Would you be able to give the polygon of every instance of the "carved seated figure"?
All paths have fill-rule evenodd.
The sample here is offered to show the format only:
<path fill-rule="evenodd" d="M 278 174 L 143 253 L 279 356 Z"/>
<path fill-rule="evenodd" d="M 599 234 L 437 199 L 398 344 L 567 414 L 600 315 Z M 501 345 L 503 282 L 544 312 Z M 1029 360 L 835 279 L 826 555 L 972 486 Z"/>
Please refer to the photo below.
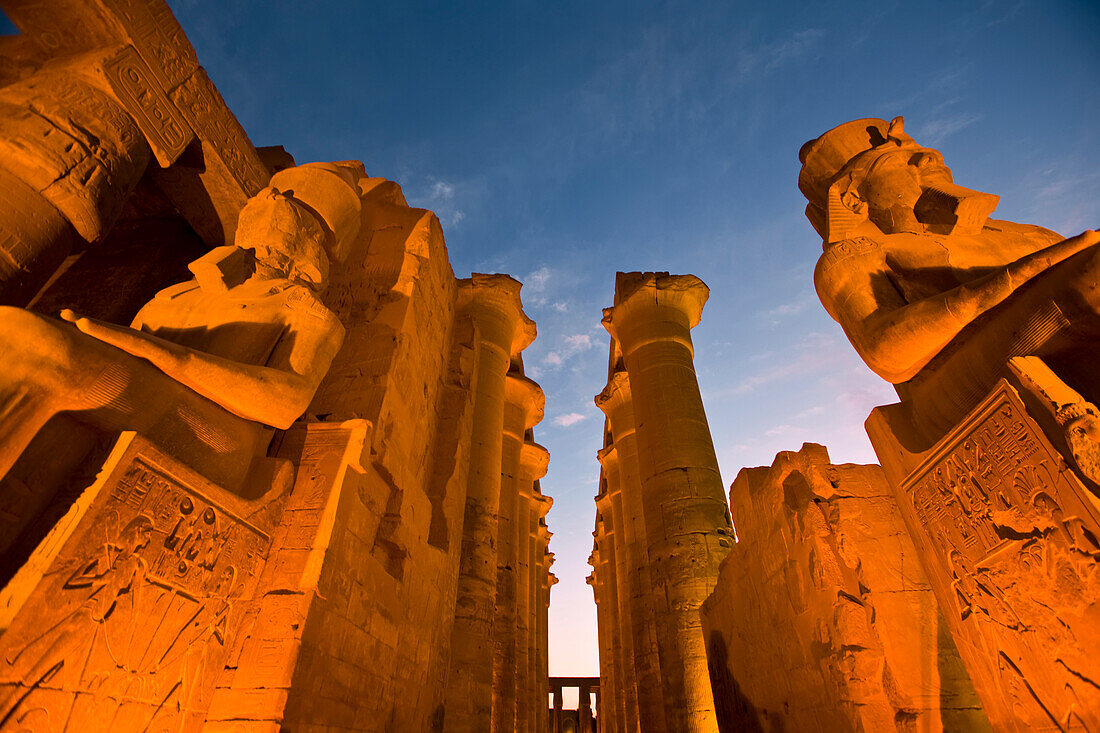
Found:
<path fill-rule="evenodd" d="M 1024 355 L 1041 356 L 1061 378 L 1087 400 L 1097 401 L 1100 389 L 1100 234 L 1091 230 L 1067 239 L 1042 227 L 990 219 L 999 197 L 955 185 L 939 151 L 919 146 L 905 131 L 900 116 L 890 123 L 874 118 L 845 123 L 802 146 L 799 186 L 809 202 L 805 213 L 823 239 L 824 251 L 815 271 L 815 287 L 826 310 L 842 327 L 859 354 L 873 371 L 893 384 L 910 411 L 915 429 L 930 443 L 942 436 L 984 397 L 1005 371 L 1009 357 Z"/>
<path fill-rule="evenodd" d="M 360 212 L 356 170 L 348 164 L 310 164 L 281 171 L 240 212 L 235 246 L 218 247 L 189 265 L 195 279 L 166 288 L 141 309 L 129 328 L 96 321 L 64 310 L 60 321 L 16 308 L 0 308 L 0 476 L 4 475 L 50 417 L 62 412 L 102 430 L 136 430 L 213 481 L 232 490 L 241 482 L 252 458 L 263 452 L 271 428 L 285 429 L 304 412 L 343 341 L 344 327 L 318 297 L 326 283 L 330 259 L 340 261 L 357 235 Z"/>

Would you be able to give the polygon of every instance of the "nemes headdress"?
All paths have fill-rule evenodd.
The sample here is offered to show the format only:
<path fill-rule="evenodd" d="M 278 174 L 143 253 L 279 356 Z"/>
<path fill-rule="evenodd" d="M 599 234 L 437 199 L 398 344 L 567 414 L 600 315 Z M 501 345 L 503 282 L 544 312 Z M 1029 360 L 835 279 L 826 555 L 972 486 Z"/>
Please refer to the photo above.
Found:
<path fill-rule="evenodd" d="M 809 202 L 806 209 L 807 218 L 827 243 L 842 239 L 851 228 L 867 218 L 843 204 L 841 187 L 847 168 L 852 161 L 868 151 L 890 147 L 916 147 L 916 143 L 904 130 L 904 118 L 898 116 L 891 122 L 876 118 L 866 118 L 845 123 L 804 144 L 798 154 L 802 164 L 798 184 L 800 189 Z"/>

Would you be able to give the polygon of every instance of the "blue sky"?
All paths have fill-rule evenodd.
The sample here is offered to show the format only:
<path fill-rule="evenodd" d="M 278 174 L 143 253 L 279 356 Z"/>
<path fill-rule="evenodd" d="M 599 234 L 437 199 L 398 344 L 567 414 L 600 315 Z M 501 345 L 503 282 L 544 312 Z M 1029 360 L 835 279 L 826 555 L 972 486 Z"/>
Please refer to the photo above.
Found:
<path fill-rule="evenodd" d="M 540 333 L 524 360 L 547 394 L 547 416 L 535 435 L 552 453 L 543 488 L 556 502 L 550 518 L 558 578 L 551 610 L 551 674 L 597 674 L 595 617 L 587 576 L 603 418 L 591 401 L 606 381 L 608 337 L 600 325 L 601 306 L 610 305 L 615 270 L 662 270 L 699 275 L 711 288 L 711 298 L 695 335 L 698 374 L 726 486 L 742 466 L 770 464 L 775 453 L 810 440 L 827 444 L 836 463 L 874 461 L 861 424 L 872 406 L 894 400 L 892 390 L 864 367 L 817 301 L 811 279 L 821 242 L 801 213 L 805 205 L 796 185 L 800 144 L 839 123 L 861 117 L 906 115 L 907 129 L 920 143 L 941 149 L 958 183 L 1002 196 L 996 216 L 1044 225 L 1067 235 L 1100 226 L 1100 3 L 1026 0 L 998 2 L 550 2 L 478 3 L 270 2 L 169 0 L 213 80 L 257 145 L 283 144 L 299 161 L 361 158 L 370 174 L 398 180 L 411 204 L 433 209 L 441 217 L 455 273 L 506 271 L 524 282 L 523 300 Z"/>

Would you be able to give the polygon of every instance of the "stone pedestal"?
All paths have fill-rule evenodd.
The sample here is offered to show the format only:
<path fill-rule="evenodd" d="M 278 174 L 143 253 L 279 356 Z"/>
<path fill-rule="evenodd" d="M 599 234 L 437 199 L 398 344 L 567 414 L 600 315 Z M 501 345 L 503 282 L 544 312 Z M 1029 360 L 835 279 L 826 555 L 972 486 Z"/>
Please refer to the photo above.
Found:
<path fill-rule="evenodd" d="M 251 730 L 278 731 L 281 725 L 301 722 L 297 700 L 319 692 L 310 660 L 324 661 L 324 645 L 334 639 L 320 630 L 329 623 L 317 599 L 332 596 L 331 575 L 323 571 L 333 542 L 347 530 L 345 503 L 360 500 L 370 425 L 365 420 L 297 426 L 286 434 L 281 452 L 290 457 L 261 483 L 268 491 L 252 501 L 214 486 L 134 433 L 124 433 L 99 478 L 74 507 L 73 523 L 62 522 L 38 550 L 53 556 L 45 573 L 1 640 L 4 661 L 0 678 L 5 703 L 0 719 L 19 721 L 21 728 L 63 731 L 102 729 L 227 730 L 246 721 Z M 298 468 L 292 486 L 291 462 Z"/>
<path fill-rule="evenodd" d="M 903 404 L 875 408 L 866 426 L 951 632 L 992 725 L 999 731 L 1100 729 L 1100 688 L 1088 681 L 1100 677 L 1096 652 L 1100 647 L 1100 539 L 1100 501 L 1086 486 L 1088 479 L 1074 469 L 1039 426 L 1039 415 L 1030 396 L 1003 379 L 964 420 L 928 450 L 920 450 Z"/>
<path fill-rule="evenodd" d="M 619 345 L 632 387 L 648 553 L 653 575 L 655 595 L 662 605 L 655 610 L 666 718 L 670 730 L 713 731 L 716 722 L 698 609 L 713 588 L 720 561 L 729 549 L 731 527 L 716 459 L 694 370 L 690 331 L 698 322 L 709 290 L 695 276 L 670 276 L 664 273 L 631 273 L 618 275 L 616 305 L 605 310 L 604 324 Z"/>
<path fill-rule="evenodd" d="M 595 399 L 596 404 L 606 415 L 617 453 L 624 534 L 626 538 L 625 549 L 629 564 L 623 574 L 629 586 L 628 602 L 632 618 L 630 633 L 633 645 L 634 663 L 633 679 L 636 685 L 639 714 L 642 731 L 664 733 L 665 727 L 659 657 L 654 621 L 653 589 L 646 545 L 646 530 L 638 465 L 637 444 L 633 406 L 629 380 L 625 371 L 620 369 L 613 372 L 606 388 Z"/>
<path fill-rule="evenodd" d="M 478 364 L 473 418 L 473 431 L 453 635 L 451 665 L 447 695 L 445 724 L 448 731 L 490 731 L 493 691 L 493 622 L 497 587 L 498 545 L 498 513 L 500 505 L 502 442 L 504 415 L 505 379 L 513 355 L 521 352 L 535 337 L 535 326 L 523 313 L 519 297 L 520 284 L 506 275 L 476 275 L 459 283 L 459 312 L 473 320 L 479 339 L 476 347 Z"/>

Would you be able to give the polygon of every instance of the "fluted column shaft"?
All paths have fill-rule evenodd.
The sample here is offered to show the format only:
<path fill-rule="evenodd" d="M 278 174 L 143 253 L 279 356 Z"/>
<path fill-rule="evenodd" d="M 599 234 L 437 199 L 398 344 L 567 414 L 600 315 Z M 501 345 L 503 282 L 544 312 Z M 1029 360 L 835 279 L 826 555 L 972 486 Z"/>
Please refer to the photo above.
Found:
<path fill-rule="evenodd" d="M 517 689 L 518 653 L 517 579 L 520 493 L 524 478 L 521 461 L 526 431 L 542 419 L 545 398 L 538 385 L 517 371 L 506 376 L 501 469 L 501 490 L 498 517 L 497 597 L 495 605 L 493 671 L 493 698 L 492 731 L 496 733 L 514 733 L 517 729 Z"/>
<path fill-rule="evenodd" d="M 614 621 L 616 638 L 618 642 L 617 693 L 622 695 L 622 728 L 627 733 L 637 733 L 640 725 L 633 642 L 633 618 L 630 607 L 631 596 L 629 582 L 628 534 L 624 524 L 620 466 L 618 452 L 613 444 L 599 451 L 598 457 L 603 468 L 607 487 L 607 505 L 610 512 L 610 524 L 613 529 L 612 540 L 614 548 L 613 567 L 615 582 L 611 590 L 616 596 Z"/>
<path fill-rule="evenodd" d="M 541 493 L 537 479 L 532 486 L 533 509 L 530 544 L 532 571 L 530 589 L 530 610 L 529 614 L 531 626 L 529 644 L 529 660 L 531 696 L 531 707 L 535 714 L 535 730 L 540 732 L 546 730 L 546 716 L 548 708 L 548 668 L 542 645 L 545 637 L 543 617 L 543 593 L 548 570 L 544 532 L 546 528 L 543 520 L 552 505 L 552 499 Z"/>
<path fill-rule="evenodd" d="M 594 532 L 594 546 L 588 562 L 593 569 L 586 581 L 592 587 L 597 616 L 598 665 L 602 690 L 609 684 L 611 657 L 607 637 L 607 626 L 608 620 L 606 611 L 603 606 L 601 581 L 598 576 L 598 571 L 601 561 L 599 557 L 599 532 Z M 597 716 L 600 721 L 602 730 L 609 731 L 615 730 L 608 726 L 609 713 L 604 702 L 605 698 L 597 698 Z"/>
<path fill-rule="evenodd" d="M 622 499 L 624 533 L 627 539 L 625 546 L 630 563 L 626 575 L 630 590 L 629 603 L 632 615 L 632 634 L 640 727 L 643 733 L 665 733 L 666 729 L 658 648 L 655 624 L 653 589 L 646 545 L 647 538 L 638 465 L 637 443 L 631 393 L 626 372 L 620 370 L 615 372 L 604 391 L 596 399 L 596 403 L 607 416 L 618 458 L 619 482 Z"/>
<path fill-rule="evenodd" d="M 540 540 L 539 546 L 542 559 L 542 570 L 540 574 L 540 590 L 538 602 L 538 614 L 537 649 L 540 698 L 540 709 L 543 713 L 540 730 L 545 729 L 547 702 L 550 687 L 548 663 L 548 609 L 550 601 L 550 589 L 558 580 L 550 571 L 553 561 L 553 554 L 547 551 L 551 534 L 545 524 L 540 524 L 539 532 Z"/>
<path fill-rule="evenodd" d="M 620 615 L 617 570 L 617 559 L 618 539 L 611 502 L 609 486 L 612 480 L 605 475 L 601 492 L 596 498 L 599 526 L 601 530 L 598 578 L 602 581 L 597 589 L 601 593 L 607 621 L 608 644 L 610 653 L 610 676 L 607 682 L 609 700 L 612 707 L 616 730 L 628 731 L 627 699 L 624 687 L 624 675 L 625 669 L 619 619 Z"/>
<path fill-rule="evenodd" d="M 481 733 L 490 730 L 493 688 L 493 628 L 497 583 L 497 540 L 501 477 L 505 379 L 513 354 L 519 353 L 534 339 L 534 325 L 523 313 L 519 298 L 519 283 L 504 275 L 477 275 L 459 282 L 459 314 L 471 316 L 479 334 L 477 345 L 478 375 L 474 398 L 471 445 L 452 645 L 451 667 L 447 690 L 445 725 L 446 731 Z"/>
<path fill-rule="evenodd" d="M 518 733 L 527 733 L 535 728 L 535 710 L 531 703 L 534 696 L 535 685 L 534 664 L 535 659 L 532 653 L 532 641 L 537 624 L 531 591 L 535 581 L 535 568 L 531 562 L 533 553 L 532 536 L 541 515 L 536 504 L 541 502 L 541 495 L 536 496 L 535 483 L 546 473 L 549 456 L 545 448 L 528 440 L 521 447 L 517 520 L 516 633 L 516 721 L 515 728 Z"/>
<path fill-rule="evenodd" d="M 653 571 L 655 596 L 668 604 L 656 613 L 666 721 L 671 732 L 709 733 L 718 729 L 698 608 L 714 587 L 720 561 L 729 550 L 730 524 L 721 479 L 694 369 L 690 329 L 698 323 L 708 288 L 694 276 L 632 274 L 619 277 L 616 306 L 605 311 L 604 324 L 619 343 L 632 388 L 648 552 Z"/>

